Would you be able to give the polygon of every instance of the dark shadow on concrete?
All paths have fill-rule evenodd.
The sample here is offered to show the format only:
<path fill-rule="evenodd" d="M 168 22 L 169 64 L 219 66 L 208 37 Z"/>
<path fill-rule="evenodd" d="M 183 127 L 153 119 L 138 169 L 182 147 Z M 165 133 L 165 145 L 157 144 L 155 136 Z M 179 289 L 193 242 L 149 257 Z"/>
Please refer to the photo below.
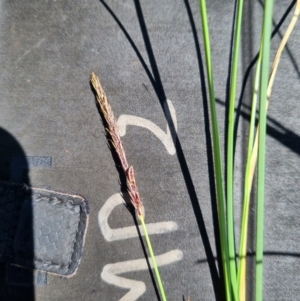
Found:
<path fill-rule="evenodd" d="M 185 296 L 182 296 L 182 300 L 185 301 L 189 301 L 190 300 L 189 296 L 188 299 L 185 299 Z"/>
<path fill-rule="evenodd" d="M 268 250 L 263 252 L 263 255 L 266 257 L 276 256 L 277 257 L 289 257 L 300 258 L 300 253 L 296 252 L 282 251 L 268 251 Z M 250 258 L 253 257 L 255 258 L 256 253 L 254 252 L 247 252 L 246 254 L 246 258 Z M 207 258 L 203 258 L 196 261 L 197 264 L 205 263 L 207 262 Z M 236 259 L 242 258 L 237 255 L 236 253 Z M 219 260 L 216 258 L 215 256 L 215 260 Z"/>
<path fill-rule="evenodd" d="M 142 56 L 129 34 L 118 18 L 114 13 L 112 10 L 104 0 L 99 0 L 99 1 L 105 8 L 107 10 L 118 25 L 122 31 L 133 49 L 136 54 L 146 73 L 154 88 L 155 85 L 155 81 L 154 78 L 153 78 L 150 70 L 149 69 Z"/>
<path fill-rule="evenodd" d="M 15 246 L 20 247 L 19 243 L 15 241 L 17 227 L 17 222 L 21 208 L 23 213 L 27 210 L 26 213 L 29 223 L 25 226 L 32 230 L 31 231 L 26 243 L 26 248 L 30 253 L 29 255 L 32 260 L 32 266 L 34 265 L 33 260 L 34 247 L 33 242 L 32 209 L 31 202 L 26 202 L 30 205 L 23 207 L 24 199 L 4 196 L 0 196 L 0 212 L 1 216 L 0 223 L 0 243 L 4 245 L 4 254 L 0 254 L 0 301 L 35 301 L 34 288 L 34 271 L 11 266 L 10 263 L 13 259 Z M 21 146 L 11 134 L 2 128 L 0 128 L 0 180 L 8 182 L 18 183 L 23 185 L 30 186 L 29 172 L 29 168 L 25 153 Z M 15 194 L 14 187 L 11 185 L 10 196 Z M 26 194 L 26 198 L 30 200 L 30 189 Z"/>
<path fill-rule="evenodd" d="M 279 142 L 284 146 L 292 151 L 297 154 L 300 155 L 300 136 L 294 132 L 290 130 L 285 127 L 280 123 L 271 117 L 267 115 L 267 135 L 273 138 Z M 246 105 L 242 105 L 242 109 L 244 108 L 246 110 L 240 110 L 239 115 L 249 122 L 250 118 L 250 109 L 251 108 Z M 218 99 L 215 100 L 220 104 L 224 106 L 226 104 L 225 103 Z M 258 120 L 255 121 L 258 122 Z"/>

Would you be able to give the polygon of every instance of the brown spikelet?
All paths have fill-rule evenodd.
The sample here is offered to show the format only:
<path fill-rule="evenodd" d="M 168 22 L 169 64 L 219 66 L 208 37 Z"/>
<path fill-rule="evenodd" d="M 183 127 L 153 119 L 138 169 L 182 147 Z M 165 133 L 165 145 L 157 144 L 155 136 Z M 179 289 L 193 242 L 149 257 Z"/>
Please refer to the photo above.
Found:
<path fill-rule="evenodd" d="M 126 173 L 126 177 L 128 193 L 129 193 L 131 201 L 136 210 L 138 215 L 141 216 L 142 214 L 142 204 L 135 181 L 134 170 L 132 166 L 131 166 L 127 169 Z"/>
<path fill-rule="evenodd" d="M 136 184 L 133 167 L 128 165 L 127 159 L 125 153 L 121 140 L 119 133 L 117 124 L 111 107 L 108 102 L 106 95 L 101 85 L 98 77 L 92 72 L 90 79 L 91 84 L 95 91 L 97 101 L 100 107 L 100 109 L 107 124 L 107 128 L 106 129 L 110 136 L 111 143 L 115 150 L 121 163 L 126 179 L 127 188 L 130 198 L 132 204 L 136 210 L 138 215 L 142 217 L 142 205 Z"/>
<path fill-rule="evenodd" d="M 98 77 L 92 72 L 90 79 L 92 85 L 96 93 L 96 99 L 100 107 L 102 113 L 106 121 L 108 128 L 106 128 L 111 137 L 111 141 L 117 153 L 124 171 L 125 173 L 129 165 L 128 165 L 125 153 L 120 137 L 118 129 L 113 112 L 109 104 L 105 93 L 101 85 Z"/>

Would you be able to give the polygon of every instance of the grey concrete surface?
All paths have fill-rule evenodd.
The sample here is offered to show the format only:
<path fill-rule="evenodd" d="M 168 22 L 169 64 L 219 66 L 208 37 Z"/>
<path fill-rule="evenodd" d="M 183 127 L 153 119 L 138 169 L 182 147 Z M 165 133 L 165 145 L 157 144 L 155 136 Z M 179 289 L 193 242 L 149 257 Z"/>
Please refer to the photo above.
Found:
<path fill-rule="evenodd" d="M 147 223 L 174 222 L 178 228 L 172 232 L 150 235 L 156 255 L 162 255 L 173 250 L 183 255 L 181 260 L 160 267 L 161 274 L 169 301 L 182 300 L 188 296 L 193 300 L 225 300 L 219 283 L 214 221 L 214 194 L 207 106 L 201 75 L 203 71 L 200 52 L 203 57 L 198 2 L 190 0 L 119 1 L 53 0 L 9 1 L 1 0 L 0 5 L 0 127 L 11 135 L 21 147 L 28 161 L 30 184 L 36 187 L 47 186 L 54 190 L 82 195 L 90 201 L 90 220 L 82 260 L 77 274 L 69 279 L 48 275 L 46 285 L 38 285 L 31 273 L 31 285 L 27 286 L 27 301 L 120 300 L 129 290 L 107 283 L 100 275 L 109 264 L 121 263 L 146 258 L 139 237 L 107 241 L 98 223 L 99 212 L 111 196 L 120 192 L 119 175 L 106 140 L 103 127 L 89 83 L 89 76 L 92 71 L 98 75 L 110 101 L 116 116 L 132 115 L 149 120 L 166 132 L 168 123 L 174 139 L 174 123 L 165 104 L 167 99 L 171 100 L 176 112 L 177 132 L 176 154 L 172 155 L 157 137 L 145 127 L 127 125 L 123 141 L 129 163 L 134 166 L 138 185 L 145 209 Z M 300 275 L 299 169 L 300 157 L 299 115 L 300 75 L 300 24 L 297 24 L 281 60 L 273 91 L 268 118 L 265 212 L 264 300 L 298 300 Z M 238 127 L 236 152 L 235 219 L 239 223 L 247 133 L 248 104 L 250 100 L 253 70 L 248 68 L 257 52 L 262 10 L 261 1 L 245 1 L 245 14 L 239 71 L 239 95 L 244 80 L 246 84 Z M 217 104 L 223 147 L 224 137 L 225 107 L 234 1 L 215 1 L 207 1 L 210 26 Z M 119 276 L 145 283 L 146 291 L 138 300 L 158 300 L 149 270 L 134 262 L 129 262 L 135 268 Z M 134 219 L 125 206 L 119 205 L 107 216 L 110 227 L 116 229 L 134 225 Z M 274 28 L 282 18 L 292 1 L 275 1 Z M 273 56 L 291 17 L 290 14 L 271 40 Z M 248 294 L 249 300 L 253 300 L 253 279 L 250 274 Z M 23 292 L 25 286 L 11 285 L 9 290 Z M 253 257 L 254 239 L 249 244 L 250 263 Z M 2 285 L 5 286 L 6 268 L 1 266 Z M 252 213 L 250 227 L 253 234 L 255 217 Z M 44 157 L 48 164 L 33 164 Z M 134 297 L 121 300 L 134 301 Z M 167 259 L 175 260 L 172 254 Z"/>

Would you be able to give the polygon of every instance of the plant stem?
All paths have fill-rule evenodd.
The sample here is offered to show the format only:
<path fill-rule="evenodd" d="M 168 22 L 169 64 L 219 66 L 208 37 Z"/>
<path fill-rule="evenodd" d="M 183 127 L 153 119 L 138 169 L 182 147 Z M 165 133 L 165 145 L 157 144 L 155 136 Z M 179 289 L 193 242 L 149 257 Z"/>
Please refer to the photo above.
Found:
<path fill-rule="evenodd" d="M 260 50 L 257 63 L 255 76 L 253 93 L 252 100 L 249 131 L 248 143 L 247 158 L 245 174 L 244 189 L 243 203 L 242 216 L 241 226 L 240 243 L 239 255 L 238 274 L 238 283 L 239 301 L 243 301 L 246 300 L 246 252 L 247 244 L 248 226 L 249 210 L 250 200 L 250 196 L 253 180 L 253 176 L 256 163 L 256 158 L 254 163 L 252 159 L 253 146 L 255 126 L 255 122 L 257 103 L 258 94 L 260 78 L 261 58 L 261 52 Z M 251 170 L 253 172 L 251 175 Z"/>
<path fill-rule="evenodd" d="M 230 277 L 229 268 L 229 258 L 227 241 L 226 222 L 226 216 L 224 196 L 223 185 L 223 174 L 221 160 L 221 156 L 219 136 L 218 125 L 216 110 L 214 91 L 214 87 L 212 69 L 210 42 L 208 26 L 207 14 L 206 9 L 206 0 L 199 0 L 200 12 L 202 24 L 202 29 L 203 33 L 205 54 L 207 76 L 209 91 L 210 107 L 212 127 L 213 147 L 214 168 L 215 174 L 216 188 L 218 207 L 218 216 L 220 236 L 221 249 L 222 265 L 224 276 L 224 282 L 226 297 L 226 301 L 231 301 Z"/>
<path fill-rule="evenodd" d="M 141 223 L 145 238 L 150 255 L 156 278 L 159 288 L 160 293 L 162 300 L 162 301 L 166 301 L 167 300 L 165 294 L 164 289 L 159 272 L 157 265 L 152 247 L 148 234 L 147 229 L 145 225 L 143 215 L 138 215 L 140 223 Z"/>
<path fill-rule="evenodd" d="M 236 89 L 238 62 L 238 57 L 240 41 L 242 19 L 243 7 L 243 0 L 239 0 L 237 4 L 237 12 L 235 22 L 235 28 L 233 52 L 233 59 L 231 73 L 230 90 L 229 101 L 228 124 L 228 132 L 227 155 L 227 223 L 228 243 L 229 253 L 230 273 L 231 285 L 233 293 L 233 300 L 237 300 L 237 289 L 236 268 L 235 249 L 234 232 L 233 197 L 234 164 L 234 113 L 235 107 Z"/>
<path fill-rule="evenodd" d="M 265 170 L 265 155 L 266 133 L 266 111 L 267 91 L 269 67 L 270 47 L 270 42 L 272 19 L 273 6 L 274 2 L 273 0 L 266 0 L 264 5 L 263 28 L 262 64 L 261 65 L 260 99 L 259 112 L 259 137 L 258 160 L 258 178 L 257 199 L 256 232 L 256 284 L 255 289 L 256 297 L 256 301 L 262 301 L 263 279 L 263 240 L 264 218 L 264 192 Z"/>
<path fill-rule="evenodd" d="M 253 146 L 253 140 L 255 116 L 257 94 L 259 83 L 259 76 L 261 60 L 261 52 L 260 50 L 257 66 L 252 104 L 249 137 L 247 160 L 245 179 L 244 198 L 242 219 L 240 248 L 239 259 L 240 257 L 238 272 L 239 293 L 240 301 L 245 300 L 246 292 L 246 249 L 247 241 L 248 223 L 249 207 L 250 197 L 253 181 L 258 149 L 258 131 L 257 131 L 254 144 Z M 300 11 L 300 0 L 297 0 L 295 11 L 292 19 L 284 35 L 276 53 L 272 66 L 267 91 L 267 96 L 266 111 L 268 108 L 272 88 L 275 77 L 282 52 L 292 32 L 299 17 Z"/>

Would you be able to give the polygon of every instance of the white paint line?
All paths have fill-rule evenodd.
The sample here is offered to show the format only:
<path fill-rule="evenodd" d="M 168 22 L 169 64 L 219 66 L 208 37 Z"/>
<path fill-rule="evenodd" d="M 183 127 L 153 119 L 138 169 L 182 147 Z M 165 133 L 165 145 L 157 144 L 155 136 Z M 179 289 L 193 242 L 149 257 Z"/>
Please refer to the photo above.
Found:
<path fill-rule="evenodd" d="M 165 132 L 153 122 L 144 118 L 139 117 L 132 115 L 121 115 L 118 119 L 117 123 L 119 130 L 120 136 L 124 136 L 126 133 L 126 126 L 129 125 L 137 126 L 145 128 L 152 132 L 163 144 L 167 150 L 169 154 L 174 155 L 176 151 L 170 131 L 168 124 L 166 132 Z M 167 99 L 167 103 L 166 104 L 169 108 L 171 116 L 174 126 L 177 132 L 177 121 L 176 112 L 174 107 L 171 101 Z"/>
<path fill-rule="evenodd" d="M 116 275 L 130 272 L 135 271 L 147 270 L 148 268 L 147 262 L 145 258 L 140 259 L 132 260 L 110 264 L 105 265 L 102 271 L 101 275 L 101 279 L 106 282 L 113 285 L 130 290 L 126 295 L 122 297 L 119 301 L 135 301 L 146 291 L 146 287 L 144 282 L 133 280 L 127 279 Z M 181 250 L 173 250 L 168 252 L 161 255 L 155 256 L 158 266 L 162 266 L 166 265 L 182 260 L 183 254 Z M 151 258 L 148 258 L 148 259 L 152 268 Z"/>
<path fill-rule="evenodd" d="M 146 286 L 144 282 L 139 281 L 135 280 L 127 279 L 123 277 L 117 276 L 113 274 L 106 270 L 106 266 L 105 266 L 101 274 L 101 276 L 102 280 L 109 284 L 122 288 L 131 290 L 118 301 L 134 301 L 138 299 L 139 297 L 143 295 L 146 290 Z"/>
<path fill-rule="evenodd" d="M 131 226 L 115 229 L 113 229 L 109 226 L 108 221 L 109 216 L 115 207 L 122 204 L 125 202 L 121 195 L 118 193 L 111 196 L 105 203 L 100 210 L 98 214 L 98 223 L 104 237 L 108 241 L 124 240 L 127 239 L 137 237 L 139 236 L 136 226 Z M 172 221 L 166 222 L 152 223 L 146 224 L 149 235 L 167 233 L 175 231 L 178 229 L 178 224 Z M 142 227 L 139 225 L 139 229 L 142 235 L 143 235 Z"/>

